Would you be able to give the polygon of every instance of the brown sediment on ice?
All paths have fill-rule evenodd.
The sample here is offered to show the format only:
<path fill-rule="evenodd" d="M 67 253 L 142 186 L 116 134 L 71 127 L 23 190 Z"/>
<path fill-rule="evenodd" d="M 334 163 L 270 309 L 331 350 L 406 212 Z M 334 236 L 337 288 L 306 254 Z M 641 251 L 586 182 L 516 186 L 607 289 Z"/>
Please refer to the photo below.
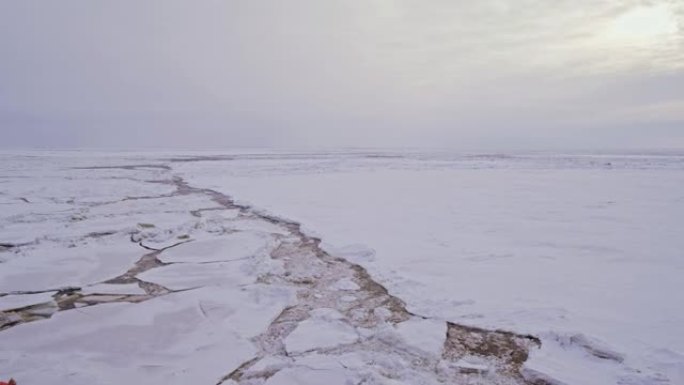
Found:
<path fill-rule="evenodd" d="M 447 336 L 443 353 L 443 358 L 453 361 L 457 361 L 468 356 L 488 357 L 496 362 L 498 367 L 514 375 L 519 375 L 522 366 L 528 358 L 530 348 L 541 348 L 541 342 L 539 338 L 529 335 L 524 335 L 502 330 L 490 330 L 448 322 Z"/>

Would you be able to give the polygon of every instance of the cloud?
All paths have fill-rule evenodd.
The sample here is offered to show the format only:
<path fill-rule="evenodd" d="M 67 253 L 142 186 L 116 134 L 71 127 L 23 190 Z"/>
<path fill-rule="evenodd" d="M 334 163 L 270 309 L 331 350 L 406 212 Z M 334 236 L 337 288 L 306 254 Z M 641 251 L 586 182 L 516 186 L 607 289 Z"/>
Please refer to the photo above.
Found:
<path fill-rule="evenodd" d="M 62 0 L 26 0 L 0 3 L 0 131 L 12 138 L 1 145 L 101 146 L 111 144 L 182 146 L 433 146 L 452 145 L 456 147 L 468 140 L 483 147 L 501 145 L 502 136 L 532 147 L 566 143 L 568 136 L 583 144 L 584 127 L 613 132 L 621 124 L 646 126 L 664 119 L 652 110 L 674 108 L 684 99 L 684 6 L 680 1 L 602 0 L 500 0 L 466 1 L 370 0 L 366 2 L 297 0 L 291 2 L 202 0 L 191 3 L 177 0 L 121 1 Z M 677 113 L 667 113 L 669 125 L 683 122 Z"/>

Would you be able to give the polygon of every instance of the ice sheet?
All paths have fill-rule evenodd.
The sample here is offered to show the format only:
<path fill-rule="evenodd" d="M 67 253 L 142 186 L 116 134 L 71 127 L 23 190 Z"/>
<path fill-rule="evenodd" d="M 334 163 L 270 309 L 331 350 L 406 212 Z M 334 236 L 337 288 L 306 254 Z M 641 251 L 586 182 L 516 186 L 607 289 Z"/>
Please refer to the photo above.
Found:
<path fill-rule="evenodd" d="M 679 330 L 684 322 L 684 261 L 682 257 L 684 222 L 684 163 L 681 155 L 595 155 L 463 156 L 425 154 L 398 155 L 394 158 L 370 158 L 366 156 L 330 156 L 322 160 L 279 157 L 181 165 L 179 169 L 192 182 L 231 194 L 237 199 L 302 223 L 308 232 L 321 237 L 327 250 L 361 264 L 418 314 L 482 327 L 501 328 L 541 336 L 544 348 L 532 357 L 532 365 L 540 364 L 551 375 L 574 383 L 581 377 L 584 384 L 628 383 L 649 384 L 658 381 L 674 384 L 684 381 L 684 334 Z M 583 336 L 625 357 L 622 362 L 600 357 L 572 336 Z"/>
<path fill-rule="evenodd" d="M 684 374 L 684 318 L 683 273 L 684 157 L 675 154 L 637 155 L 468 155 L 406 152 L 250 153 L 223 155 L 156 153 L 44 153 L 0 155 L 0 291 L 1 295 L 0 371 L 27 383 L 67 382 L 74 384 L 129 382 L 152 384 L 198 383 L 253 384 L 316 381 L 377 384 L 452 383 L 520 384 L 519 379 L 497 371 L 497 358 L 469 354 L 451 360 L 458 338 L 445 332 L 450 321 L 474 339 L 509 338 L 501 329 L 540 338 L 541 349 L 532 340 L 522 373 L 528 378 L 568 384 L 679 385 Z M 31 313 L 15 310 L 35 304 Z"/>

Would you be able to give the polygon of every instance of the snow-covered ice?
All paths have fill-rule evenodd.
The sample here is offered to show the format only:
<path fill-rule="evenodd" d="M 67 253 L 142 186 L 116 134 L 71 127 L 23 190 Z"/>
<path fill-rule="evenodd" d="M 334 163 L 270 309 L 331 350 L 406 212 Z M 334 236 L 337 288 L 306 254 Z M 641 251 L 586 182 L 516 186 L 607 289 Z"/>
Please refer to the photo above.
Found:
<path fill-rule="evenodd" d="M 332 154 L 319 159 L 282 156 L 183 165 L 178 169 L 194 183 L 229 193 L 237 199 L 302 223 L 305 229 L 322 238 L 327 250 L 364 266 L 394 294 L 406 301 L 410 310 L 425 316 L 482 327 L 499 328 L 537 335 L 544 341 L 541 351 L 533 351 L 530 364 L 568 383 L 600 384 L 611 383 L 650 384 L 656 381 L 674 384 L 684 382 L 684 288 L 682 251 L 684 247 L 684 157 L 678 154 L 614 155 L 511 155 L 391 154 L 385 157 L 362 154 Z M 618 362 L 576 342 L 575 335 L 596 342 L 623 357 Z"/>
<path fill-rule="evenodd" d="M 25 383 L 107 384 L 123 381 L 150 384 L 202 383 L 241 384 L 363 383 L 370 384 L 516 384 L 531 383 L 601 385 L 684 384 L 684 279 L 684 237 L 684 156 L 675 154 L 617 155 L 458 155 L 438 153 L 337 152 L 325 154 L 237 153 L 226 156 L 213 154 L 44 152 L 0 154 L 0 370 Z"/>

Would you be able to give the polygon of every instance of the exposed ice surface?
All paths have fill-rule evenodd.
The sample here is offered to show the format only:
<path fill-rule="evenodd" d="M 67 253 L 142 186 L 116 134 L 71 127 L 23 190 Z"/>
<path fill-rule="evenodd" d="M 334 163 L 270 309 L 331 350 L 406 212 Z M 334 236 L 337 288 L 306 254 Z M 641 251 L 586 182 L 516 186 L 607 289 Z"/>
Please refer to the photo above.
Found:
<path fill-rule="evenodd" d="M 93 285 L 85 287 L 81 290 L 85 293 L 96 293 L 119 294 L 134 294 L 143 295 L 147 293 L 138 285 L 134 283 L 128 284 L 111 284 L 101 283 Z"/>
<path fill-rule="evenodd" d="M 0 311 L 12 309 L 20 308 L 41 303 L 48 302 L 52 300 L 52 296 L 55 292 L 47 292 L 45 293 L 28 294 L 20 295 L 14 295 L 10 294 L 2 297 L 0 297 Z"/>
<path fill-rule="evenodd" d="M 21 383 L 111 384 L 115 383 L 180 384 L 501 384 L 545 383 L 575 385 L 676 385 L 684 383 L 684 237 L 684 156 L 673 154 L 627 155 L 468 155 L 375 152 L 201 154 L 197 153 L 0 153 L 0 375 L 12 375 Z"/>
<path fill-rule="evenodd" d="M 295 367 L 279 371 L 271 378 L 267 380 L 266 385 L 318 385 L 322 384 L 337 385 L 353 385 L 357 383 L 351 379 L 352 374 L 341 368 L 331 369 L 322 369 Z"/>
<path fill-rule="evenodd" d="M 257 350 L 248 339 L 261 331 L 280 310 L 280 301 L 246 308 L 242 304 L 250 298 L 233 299 L 223 291 L 201 289 L 153 299 L 142 304 L 107 304 L 58 313 L 49 320 L 25 324 L 3 331 L 0 340 L 0 364 L 3 374 L 8 373 L 26 384 L 46 384 L 68 380 L 71 385 L 89 385 L 97 383 L 121 383 L 172 384 L 203 383 L 213 384 L 232 368 L 251 358 Z"/>
<path fill-rule="evenodd" d="M 314 314 L 311 318 L 300 323 L 297 327 L 285 340 L 285 347 L 288 352 L 292 353 L 309 351 L 318 348 L 327 348 L 341 345 L 354 343 L 359 337 L 355 329 L 341 320 L 342 315 L 336 312 L 331 313 L 333 314 L 321 315 Z"/>
<path fill-rule="evenodd" d="M 398 333 L 408 344 L 432 354 L 439 356 L 443 348 L 447 332 L 447 328 L 445 323 L 434 320 L 426 319 L 414 319 L 398 324 L 396 328 Z"/>
<path fill-rule="evenodd" d="M 202 242 L 189 242 L 170 249 L 161 256 L 161 261 L 170 263 L 187 262 L 201 263 L 226 262 L 237 261 L 242 259 L 246 259 L 255 255 L 264 247 L 265 239 L 258 234 L 245 232 L 228 234 L 216 239 L 206 240 Z"/>

